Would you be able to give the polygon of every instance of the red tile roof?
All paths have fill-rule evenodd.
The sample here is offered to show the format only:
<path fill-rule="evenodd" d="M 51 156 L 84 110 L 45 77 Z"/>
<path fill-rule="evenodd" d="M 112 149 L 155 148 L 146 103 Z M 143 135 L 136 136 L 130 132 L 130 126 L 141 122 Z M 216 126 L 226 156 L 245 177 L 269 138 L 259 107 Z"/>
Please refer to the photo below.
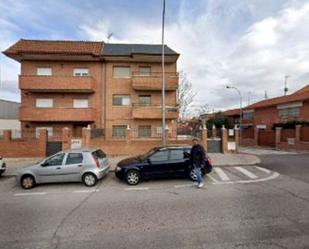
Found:
<path fill-rule="evenodd" d="M 224 115 L 229 116 L 233 116 L 240 115 L 240 110 L 238 107 L 237 109 L 233 109 L 229 110 L 223 112 Z"/>
<path fill-rule="evenodd" d="M 253 104 L 246 107 L 243 109 L 254 109 L 266 107 L 271 106 L 288 103 L 306 100 L 308 99 L 309 101 L 309 85 L 306 85 L 305 87 L 297 91 L 292 94 L 285 96 L 278 97 L 264 100 Z"/>
<path fill-rule="evenodd" d="M 55 54 L 78 55 L 83 55 L 100 56 L 102 52 L 104 42 L 82 41 L 71 41 L 49 40 L 27 40 L 21 39 L 2 53 L 6 55 L 11 56 L 22 54 Z"/>

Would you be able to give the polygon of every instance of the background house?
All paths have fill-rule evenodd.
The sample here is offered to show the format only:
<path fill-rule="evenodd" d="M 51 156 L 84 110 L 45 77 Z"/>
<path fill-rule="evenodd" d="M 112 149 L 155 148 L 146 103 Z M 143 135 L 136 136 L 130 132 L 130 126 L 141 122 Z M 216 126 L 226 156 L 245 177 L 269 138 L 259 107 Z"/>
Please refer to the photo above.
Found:
<path fill-rule="evenodd" d="M 248 127 L 255 127 L 261 129 L 271 129 L 274 124 L 281 123 L 286 123 L 290 121 L 309 121 L 309 85 L 307 85 L 299 90 L 289 95 L 268 99 L 258 102 L 248 106 L 243 109 L 243 123 Z"/>

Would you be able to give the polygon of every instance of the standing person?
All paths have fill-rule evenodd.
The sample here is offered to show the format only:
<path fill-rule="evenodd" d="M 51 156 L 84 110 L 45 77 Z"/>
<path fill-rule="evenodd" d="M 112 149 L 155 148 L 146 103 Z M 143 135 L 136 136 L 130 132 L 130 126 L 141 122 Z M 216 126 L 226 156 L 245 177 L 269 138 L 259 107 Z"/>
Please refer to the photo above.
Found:
<path fill-rule="evenodd" d="M 197 177 L 197 186 L 198 188 L 202 188 L 204 185 L 201 169 L 202 165 L 203 167 L 205 163 L 205 159 L 206 155 L 205 150 L 203 146 L 199 144 L 199 140 L 197 138 L 193 138 L 192 141 L 193 145 L 191 149 L 190 157 L 191 163 L 194 169 L 195 173 Z"/>

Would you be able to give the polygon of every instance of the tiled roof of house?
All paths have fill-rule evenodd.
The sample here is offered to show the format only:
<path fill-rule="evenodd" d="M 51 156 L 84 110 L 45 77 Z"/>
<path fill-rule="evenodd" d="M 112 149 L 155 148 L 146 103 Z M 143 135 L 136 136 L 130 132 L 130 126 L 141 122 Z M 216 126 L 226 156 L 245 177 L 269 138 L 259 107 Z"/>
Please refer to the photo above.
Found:
<path fill-rule="evenodd" d="M 129 56 L 133 54 L 141 54 L 160 55 L 162 52 L 162 46 L 157 44 L 116 44 L 106 43 L 103 50 L 103 55 L 106 56 Z M 166 55 L 169 55 L 180 55 L 179 54 L 170 48 L 166 45 L 165 44 L 164 51 Z"/>
<path fill-rule="evenodd" d="M 306 85 L 305 87 L 297 91 L 292 94 L 284 96 L 268 99 L 255 103 L 244 108 L 245 109 L 254 109 L 266 107 L 271 106 L 288 103 L 293 102 L 302 101 L 308 99 L 309 99 L 309 85 Z"/>
<path fill-rule="evenodd" d="M 223 112 L 223 114 L 227 116 L 231 116 L 240 115 L 240 109 L 238 108 L 234 109 L 231 109 Z"/>
<path fill-rule="evenodd" d="M 30 40 L 20 39 L 20 40 L 3 52 L 7 55 L 28 54 L 60 54 L 77 55 L 81 55 L 85 54 L 86 55 L 99 56 L 101 55 L 104 43 L 103 42 L 83 41 L 71 41 L 49 40 Z"/>
<path fill-rule="evenodd" d="M 161 55 L 162 49 L 161 45 L 151 44 L 114 44 L 101 42 L 85 41 L 71 41 L 49 40 L 31 40 L 21 39 L 2 53 L 6 54 L 4 55 L 11 56 L 25 54 L 53 54 L 76 55 L 89 55 L 97 57 L 98 56 L 130 56 L 134 54 Z M 180 55 L 166 45 L 165 44 L 165 54 L 168 55 Z"/>

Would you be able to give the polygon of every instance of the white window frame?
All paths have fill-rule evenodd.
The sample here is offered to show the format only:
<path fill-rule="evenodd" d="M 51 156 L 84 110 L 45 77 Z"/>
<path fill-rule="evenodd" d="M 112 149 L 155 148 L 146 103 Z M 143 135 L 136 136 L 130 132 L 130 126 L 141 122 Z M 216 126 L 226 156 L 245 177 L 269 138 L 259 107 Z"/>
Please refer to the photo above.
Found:
<path fill-rule="evenodd" d="M 52 137 L 53 135 L 53 127 L 37 127 L 35 128 L 36 138 L 40 137 L 39 136 L 40 131 L 39 133 L 39 131 L 45 129 L 48 131 L 48 137 Z"/>
<path fill-rule="evenodd" d="M 36 101 L 36 108 L 53 108 L 54 105 L 53 100 L 54 99 L 48 98 L 37 98 Z"/>
<path fill-rule="evenodd" d="M 127 79 L 131 78 L 131 70 L 130 66 L 114 66 L 113 69 L 113 78 L 120 79 Z M 115 73 L 116 70 L 120 68 L 124 68 L 128 69 L 128 73 L 129 72 L 128 76 L 124 76 L 120 75 L 117 76 Z"/>
<path fill-rule="evenodd" d="M 73 108 L 89 108 L 89 100 L 87 99 L 73 99 Z"/>
<path fill-rule="evenodd" d="M 74 68 L 73 71 L 73 76 L 78 77 L 86 77 L 90 75 L 89 73 L 89 69 L 87 68 Z"/>
<path fill-rule="evenodd" d="M 38 67 L 37 70 L 37 75 L 40 76 L 52 76 L 52 68 L 48 67 Z"/>
<path fill-rule="evenodd" d="M 151 76 L 151 66 L 139 66 L 139 73 L 138 71 L 139 76 L 143 76 L 148 77 L 146 76 Z M 145 68 L 149 69 L 149 72 L 142 72 L 142 69 L 146 69 Z"/>
<path fill-rule="evenodd" d="M 131 96 L 129 95 L 113 95 L 113 99 L 112 102 L 113 106 L 130 106 L 131 104 Z M 117 97 L 122 98 L 121 105 L 115 105 L 114 102 L 114 98 Z M 127 102 L 127 103 L 125 102 L 126 100 Z"/>

